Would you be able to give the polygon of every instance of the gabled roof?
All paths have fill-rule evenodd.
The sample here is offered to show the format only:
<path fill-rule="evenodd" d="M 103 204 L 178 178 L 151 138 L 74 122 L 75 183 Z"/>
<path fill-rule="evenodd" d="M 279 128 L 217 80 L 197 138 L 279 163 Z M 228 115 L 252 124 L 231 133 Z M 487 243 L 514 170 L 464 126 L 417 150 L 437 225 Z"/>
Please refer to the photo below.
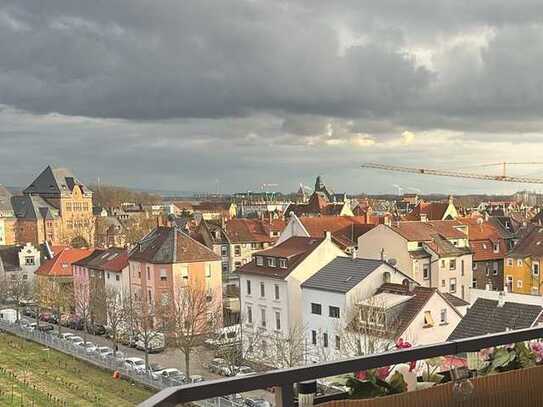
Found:
<path fill-rule="evenodd" d="M 272 243 L 277 239 L 271 236 L 270 232 L 282 230 L 284 227 L 284 221 L 274 220 L 270 223 L 268 220 L 252 219 L 241 219 L 235 218 L 227 221 L 224 228 L 229 241 L 234 244 L 238 243 L 265 242 Z"/>
<path fill-rule="evenodd" d="M 421 215 L 426 215 L 427 220 L 443 220 L 445 214 L 449 206 L 449 202 L 424 202 L 420 201 L 408 215 L 406 215 L 406 220 L 413 221 L 417 221 L 421 220 Z"/>
<path fill-rule="evenodd" d="M 308 288 L 341 293 L 347 293 L 356 286 L 374 271 L 382 265 L 386 265 L 393 271 L 392 267 L 383 261 L 379 260 L 368 259 L 347 257 L 337 257 L 320 269 L 320 270 L 301 284 L 302 288 Z"/>
<path fill-rule="evenodd" d="M 409 241 L 431 241 L 433 236 L 438 234 L 447 239 L 466 239 L 468 235 L 461 230 L 466 228 L 466 226 L 455 220 L 448 220 L 444 221 L 429 221 L 425 222 L 415 221 L 407 221 L 399 222 L 389 227 Z"/>
<path fill-rule="evenodd" d="M 466 247 L 458 247 L 453 244 L 442 236 L 437 234 L 432 236 L 432 240 L 425 243 L 427 247 L 441 257 L 456 257 L 472 253 L 470 249 Z"/>
<path fill-rule="evenodd" d="M 2 263 L 4 270 L 9 271 L 16 271 L 21 269 L 19 254 L 25 247 L 24 245 L 6 245 L 4 246 L 0 246 L 0 262 Z M 40 253 L 40 259 L 42 263 L 50 257 L 49 253 L 45 244 L 40 244 L 37 248 Z M 58 249 L 56 247 L 52 248 L 53 252 Z"/>
<path fill-rule="evenodd" d="M 108 249 L 97 249 L 88 256 L 73 263 L 75 265 L 86 267 L 91 269 L 121 272 L 124 268 L 128 266 L 128 254 L 126 249 L 120 248 L 110 248 Z"/>
<path fill-rule="evenodd" d="M 420 313 L 433 295 L 439 295 L 445 303 L 449 304 L 460 317 L 459 312 L 451 302 L 436 288 L 418 286 L 414 286 L 411 290 L 408 285 L 387 283 L 381 286 L 377 292 L 378 293 L 389 293 L 410 296 L 409 300 L 403 303 L 404 304 L 398 315 L 398 319 L 399 323 L 397 331 L 400 336 L 407 330 L 416 316 L 420 314 Z"/>
<path fill-rule="evenodd" d="M 331 233 L 333 237 L 337 242 L 343 248 L 356 246 L 358 237 L 364 234 L 376 226 L 376 225 L 365 223 L 365 217 L 361 216 L 329 216 L 307 217 L 302 217 L 298 218 L 308 233 L 312 237 L 323 237 L 327 231 Z"/>
<path fill-rule="evenodd" d="M 442 294 L 452 305 L 456 307 L 469 306 L 470 304 L 469 302 L 462 299 L 450 293 L 442 293 Z"/>
<path fill-rule="evenodd" d="M 129 260 L 160 264 L 185 263 L 196 262 L 213 261 L 220 260 L 219 256 L 202 244 L 193 239 L 186 234 L 174 227 L 166 227 L 162 226 L 156 228 L 138 242 L 136 243 L 129 256 Z"/>
<path fill-rule="evenodd" d="M 531 327 L 537 320 L 543 310 L 542 306 L 510 302 L 505 302 L 503 306 L 499 308 L 497 300 L 493 300 L 478 298 L 475 302 L 468 310 L 466 314 L 449 337 L 448 340 L 453 340 L 471 337 L 493 333 L 504 332 L 509 329 L 521 329 Z"/>
<path fill-rule="evenodd" d="M 27 194 L 59 195 L 73 191 L 75 185 L 80 186 L 84 194 L 91 194 L 91 192 L 77 179 L 69 169 L 65 168 L 52 168 L 51 166 L 47 166 L 42 172 L 22 193 Z"/>
<path fill-rule="evenodd" d="M 41 264 L 41 265 L 36 272 L 37 275 L 52 277 L 69 277 L 73 276 L 72 268 L 72 264 L 90 255 L 96 249 L 86 249 L 64 248 L 53 257 L 54 258 L 48 260 Z"/>
<path fill-rule="evenodd" d="M 326 239 L 324 238 L 298 237 L 291 237 L 277 246 L 264 250 L 258 252 L 253 255 L 253 260 L 239 268 L 238 272 L 244 274 L 256 274 L 276 278 L 285 278 L 310 254 Z M 281 268 L 278 263 L 275 267 L 268 267 L 265 262 L 263 267 L 256 264 L 256 256 L 272 257 L 277 258 L 283 258 L 287 259 L 287 268 Z"/>
<path fill-rule="evenodd" d="M 59 213 L 58 209 L 54 207 L 44 200 L 41 196 L 33 195 L 23 195 L 21 196 L 13 196 L 11 199 L 15 215 L 18 219 L 55 219 L 59 217 Z"/>
<path fill-rule="evenodd" d="M 530 226 L 530 231 L 522 238 L 508 255 L 512 257 L 530 257 L 530 256 L 539 258 L 543 257 L 543 226 Z"/>

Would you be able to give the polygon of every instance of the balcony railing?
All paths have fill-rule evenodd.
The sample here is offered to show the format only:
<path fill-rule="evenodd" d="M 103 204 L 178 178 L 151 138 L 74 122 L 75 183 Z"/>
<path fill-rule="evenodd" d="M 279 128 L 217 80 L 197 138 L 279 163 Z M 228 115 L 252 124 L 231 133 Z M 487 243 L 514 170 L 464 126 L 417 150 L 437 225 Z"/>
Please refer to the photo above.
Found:
<path fill-rule="evenodd" d="M 198 401 L 231 394 L 275 387 L 276 406 L 289 407 L 294 406 L 294 384 L 306 381 L 380 367 L 441 356 L 455 355 L 470 352 L 476 352 L 482 349 L 536 339 L 543 337 L 543 327 L 531 328 L 481 336 L 459 340 L 360 357 L 310 365 L 308 366 L 276 370 L 250 376 L 235 378 L 228 378 L 190 385 L 167 388 L 140 404 L 140 407 L 169 406 Z"/>

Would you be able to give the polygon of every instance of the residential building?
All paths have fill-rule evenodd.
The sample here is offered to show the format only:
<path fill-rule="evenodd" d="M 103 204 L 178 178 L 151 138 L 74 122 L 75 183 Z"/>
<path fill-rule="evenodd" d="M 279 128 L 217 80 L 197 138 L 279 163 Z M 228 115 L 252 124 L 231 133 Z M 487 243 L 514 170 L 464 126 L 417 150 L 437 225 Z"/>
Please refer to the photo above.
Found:
<path fill-rule="evenodd" d="M 500 291 L 504 289 L 504 260 L 508 251 L 508 243 L 506 239 L 507 235 L 503 233 L 501 228 L 487 218 L 482 217 L 458 218 L 459 222 L 467 226 L 470 247 L 473 253 L 472 265 L 473 273 L 473 288 L 481 288 Z"/>
<path fill-rule="evenodd" d="M 302 302 L 303 324 L 307 337 L 308 357 L 311 362 L 315 362 L 353 356 L 355 355 L 349 330 L 352 326 L 353 319 L 357 318 L 359 303 L 373 296 L 384 283 L 408 284 L 415 281 L 386 262 L 379 260 L 348 257 L 336 257 L 301 284 L 302 290 Z"/>
<path fill-rule="evenodd" d="M 479 298 L 471 305 L 466 314 L 450 335 L 448 340 L 455 340 L 501 332 L 512 330 L 527 328 L 538 325 L 542 322 L 543 309 L 542 305 L 505 301 L 505 296 L 501 295 L 497 300 Z"/>
<path fill-rule="evenodd" d="M 74 295 L 74 278 L 72 265 L 82 259 L 87 257 L 93 253 L 95 249 L 85 249 L 66 247 L 64 247 L 59 250 L 52 249 L 55 253 L 53 257 L 43 262 L 35 273 L 38 282 L 58 285 L 67 295 Z"/>
<path fill-rule="evenodd" d="M 326 231 L 331 232 L 334 242 L 347 253 L 351 253 L 356 248 L 358 239 L 362 235 L 375 227 L 375 225 L 366 223 L 365 217 L 359 216 L 340 216 L 299 217 L 295 214 L 292 214 L 287 225 L 286 225 L 276 243 L 281 243 L 294 236 L 319 238 L 324 236 Z"/>
<path fill-rule="evenodd" d="M 167 303 L 177 296 L 186 287 L 207 291 L 208 295 L 214 302 L 214 308 L 222 307 L 222 274 L 220 257 L 211 250 L 175 227 L 167 226 L 159 226 L 134 245 L 129 255 L 130 286 L 133 299 L 137 301 L 143 300 L 146 304 Z"/>
<path fill-rule="evenodd" d="M 293 237 L 271 248 L 255 253 L 251 262 L 239 268 L 240 280 L 242 322 L 244 331 L 243 345 L 248 357 L 270 365 L 285 365 L 277 357 L 275 344 L 289 339 L 289 337 L 303 335 L 302 330 L 303 321 L 302 308 L 302 283 L 335 258 L 344 254 L 332 241 L 331 234 L 327 233 L 325 237 L 318 238 L 304 237 Z"/>
<path fill-rule="evenodd" d="M 472 252 L 469 246 L 468 227 L 457 221 L 428 221 L 426 222 L 398 222 L 392 225 L 378 225 L 358 238 L 358 256 L 363 257 L 393 261 L 400 270 L 414 279 L 423 286 L 439 288 L 442 293 L 450 293 L 469 301 L 469 290 L 472 284 L 473 277 L 472 264 Z"/>
<path fill-rule="evenodd" d="M 117 217 L 111 216 L 101 216 L 95 218 L 95 246 L 103 248 L 116 247 L 123 247 L 127 242 L 125 227 L 121 221 Z"/>
<path fill-rule="evenodd" d="M 218 201 L 204 201 L 192 204 L 192 209 L 194 214 L 202 219 L 207 220 L 227 220 L 235 218 L 237 214 L 237 206 L 234 202 Z"/>
<path fill-rule="evenodd" d="M 25 245 L 0 246 L 0 279 L 5 278 L 9 280 L 14 280 L 19 278 L 32 282 L 36 271 L 44 261 L 53 257 L 53 250 L 49 245 L 45 244 L 36 247 L 29 243 Z"/>
<path fill-rule="evenodd" d="M 409 221 L 426 221 L 449 220 L 454 220 L 459 216 L 452 197 L 451 195 L 447 202 L 432 202 L 418 201 L 418 202 L 411 212 L 406 215 L 404 220 Z"/>
<path fill-rule="evenodd" d="M 543 291 L 543 281 L 541 275 L 541 268 L 543 256 L 543 227 L 535 226 L 531 226 L 529 231 L 507 255 L 504 268 L 505 284 L 506 290 L 513 293 L 524 294 L 541 295 Z"/>

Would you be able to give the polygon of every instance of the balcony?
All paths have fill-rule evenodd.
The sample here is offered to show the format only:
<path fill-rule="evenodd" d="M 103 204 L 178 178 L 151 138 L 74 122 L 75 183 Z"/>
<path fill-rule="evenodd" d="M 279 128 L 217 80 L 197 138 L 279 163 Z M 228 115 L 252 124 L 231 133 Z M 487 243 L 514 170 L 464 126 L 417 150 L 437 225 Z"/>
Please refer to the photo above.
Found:
<path fill-rule="evenodd" d="M 464 354 L 503 345 L 513 344 L 543 338 L 543 327 L 531 328 L 400 350 L 367 356 L 306 366 L 272 371 L 250 376 L 217 380 L 198 384 L 168 388 L 141 403 L 139 407 L 174 406 L 184 403 L 196 402 L 226 395 L 275 387 L 276 406 L 288 407 L 296 405 L 294 384 L 311 382 L 317 379 L 398 364 L 444 356 Z M 521 369 L 469 379 L 472 385 L 470 393 L 465 391 L 466 377 L 422 390 L 417 390 L 384 397 L 356 400 L 340 400 L 346 397 L 331 396 L 321 399 L 315 399 L 313 403 L 329 407 L 383 407 L 388 406 L 411 407 L 439 407 L 446 406 L 482 407 L 531 406 L 543 405 L 543 365 Z M 302 385 L 299 389 L 312 386 Z M 202 406 L 207 403 L 194 403 Z M 212 403 L 218 406 L 222 403 Z"/>

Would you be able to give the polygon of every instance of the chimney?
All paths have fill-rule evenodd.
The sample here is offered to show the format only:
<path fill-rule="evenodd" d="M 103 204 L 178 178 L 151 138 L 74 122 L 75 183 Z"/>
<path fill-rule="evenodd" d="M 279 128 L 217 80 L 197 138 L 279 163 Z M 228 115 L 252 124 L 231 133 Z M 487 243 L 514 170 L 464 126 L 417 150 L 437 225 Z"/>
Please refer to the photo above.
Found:
<path fill-rule="evenodd" d="M 502 291 L 500 291 L 498 295 L 498 302 L 497 306 L 500 308 L 502 308 L 505 304 L 505 293 Z"/>
<path fill-rule="evenodd" d="M 382 261 L 384 261 L 385 255 L 384 257 L 384 252 L 385 252 L 384 248 L 381 248 L 380 255 L 381 262 Z"/>
<path fill-rule="evenodd" d="M 354 261 L 357 257 L 357 249 L 355 248 L 353 248 L 352 253 L 352 258 Z"/>

